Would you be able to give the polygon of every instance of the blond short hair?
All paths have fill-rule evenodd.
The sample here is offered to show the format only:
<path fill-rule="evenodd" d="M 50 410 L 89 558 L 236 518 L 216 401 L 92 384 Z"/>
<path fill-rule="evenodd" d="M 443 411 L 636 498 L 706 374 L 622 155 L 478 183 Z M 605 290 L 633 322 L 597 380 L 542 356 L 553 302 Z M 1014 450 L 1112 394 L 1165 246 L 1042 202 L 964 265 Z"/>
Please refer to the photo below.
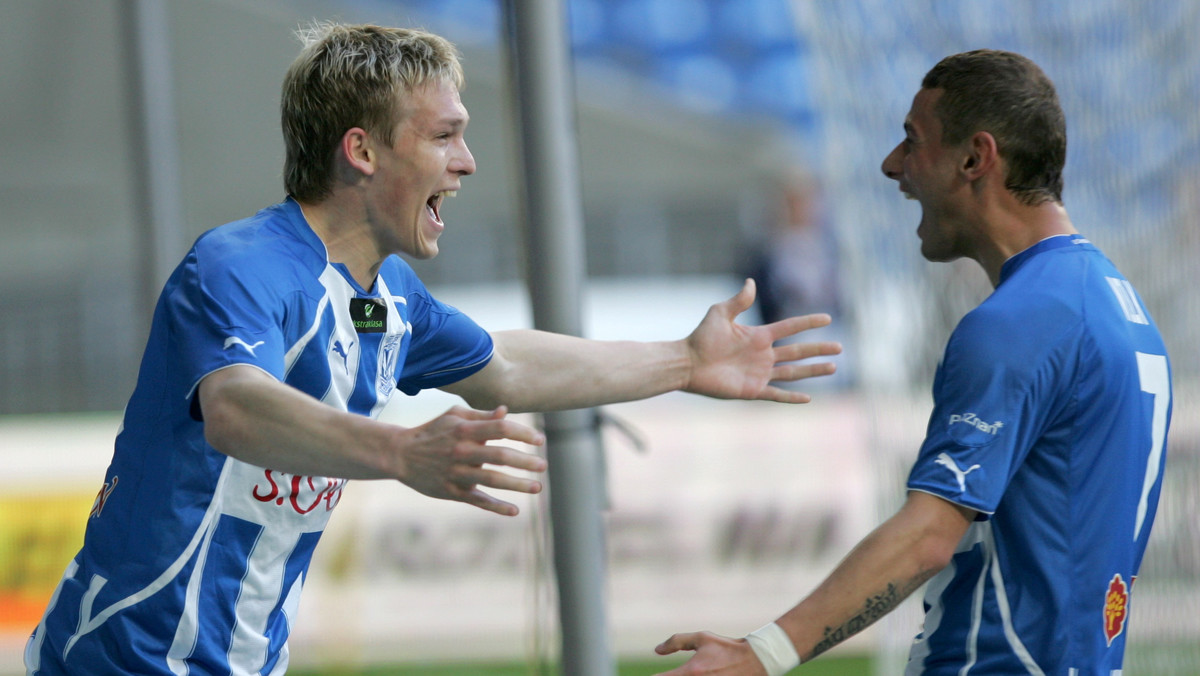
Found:
<path fill-rule="evenodd" d="M 319 202 L 331 195 L 334 184 L 334 153 L 345 131 L 358 126 L 390 146 L 405 96 L 429 82 L 448 81 L 461 90 L 464 78 L 458 51 L 448 40 L 423 30 L 320 22 L 303 27 L 296 32 L 305 45 L 287 71 L 282 87 L 281 117 L 285 148 L 284 186 L 288 194 L 301 201 Z"/>

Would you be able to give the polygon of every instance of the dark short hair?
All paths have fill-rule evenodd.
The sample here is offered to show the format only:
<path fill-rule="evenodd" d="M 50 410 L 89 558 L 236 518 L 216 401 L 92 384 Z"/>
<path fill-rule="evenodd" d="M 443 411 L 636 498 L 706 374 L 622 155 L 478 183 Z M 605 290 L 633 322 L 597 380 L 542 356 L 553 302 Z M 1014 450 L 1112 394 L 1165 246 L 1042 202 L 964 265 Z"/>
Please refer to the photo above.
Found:
<path fill-rule="evenodd" d="M 357 126 L 391 145 L 394 126 L 399 123 L 404 96 L 425 84 L 444 80 L 461 89 L 464 77 L 456 48 L 444 38 L 421 30 L 323 22 L 301 28 L 297 33 L 305 45 L 288 70 L 282 86 L 281 113 L 285 150 L 284 185 L 288 194 L 302 201 L 319 202 L 331 195 L 334 183 L 334 152 L 345 131 Z"/>
<path fill-rule="evenodd" d="M 1005 186 L 1026 204 L 1034 205 L 1049 201 L 1062 202 L 1063 178 L 1067 144 L 1065 118 L 1052 82 L 1034 62 L 1019 54 L 995 50 L 975 50 L 946 57 L 927 73 L 922 82 L 922 88 L 944 90 L 934 109 L 942 125 L 943 143 L 950 145 L 960 143 L 977 131 L 987 131 L 995 138 L 1000 156 L 1006 161 L 1008 168 Z"/>

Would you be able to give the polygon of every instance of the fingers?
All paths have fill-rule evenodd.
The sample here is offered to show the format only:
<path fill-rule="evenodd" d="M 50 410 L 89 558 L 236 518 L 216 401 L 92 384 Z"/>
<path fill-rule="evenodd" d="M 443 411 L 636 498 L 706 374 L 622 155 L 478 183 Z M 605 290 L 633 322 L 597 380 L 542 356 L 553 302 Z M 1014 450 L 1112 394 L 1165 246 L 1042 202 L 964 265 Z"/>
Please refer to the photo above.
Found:
<path fill-rule="evenodd" d="M 786 363 L 776 365 L 772 371 L 771 380 L 792 382 L 809 378 L 833 375 L 836 371 L 836 365 L 830 362 L 820 362 L 818 363 Z"/>
<path fill-rule="evenodd" d="M 795 317 L 792 317 L 774 322 L 764 326 L 770 331 L 774 341 L 794 335 L 804 331 L 824 327 L 832 323 L 832 318 L 829 314 L 817 313 Z"/>
<path fill-rule="evenodd" d="M 474 423 L 463 427 L 462 435 L 464 439 L 480 442 L 502 439 L 520 442 L 535 446 L 542 446 L 546 441 L 543 433 L 526 425 L 507 419 L 507 408 L 502 406 L 490 411 L 481 411 L 455 406 L 445 415 L 456 415 Z"/>
<path fill-rule="evenodd" d="M 750 308 L 753 304 L 756 294 L 756 286 L 753 279 L 747 278 L 739 292 L 729 299 L 721 303 L 714 307 L 723 309 L 726 316 L 731 319 L 741 314 Z"/>
<path fill-rule="evenodd" d="M 462 494 L 456 497 L 459 501 L 497 514 L 503 516 L 517 516 L 519 513 L 519 508 L 514 504 L 497 499 L 489 495 L 478 489 L 473 489 Z"/>
<path fill-rule="evenodd" d="M 829 341 L 825 342 L 793 343 L 776 346 L 774 357 L 777 362 L 788 362 L 801 360 L 819 356 L 833 356 L 842 353 L 842 347 L 840 343 Z"/>
<path fill-rule="evenodd" d="M 534 479 L 524 478 L 482 467 L 474 466 L 469 466 L 456 471 L 453 481 L 464 488 L 468 489 L 479 486 L 528 494 L 536 494 L 541 492 L 542 488 L 541 482 Z"/>
<path fill-rule="evenodd" d="M 543 487 L 541 482 L 475 466 L 459 467 L 445 485 L 445 497 L 505 516 L 516 516 L 520 510 L 515 504 L 498 499 L 484 492 L 480 487 L 485 487 L 528 494 L 539 494 Z"/>
<path fill-rule="evenodd" d="M 440 497 L 465 503 L 504 516 L 515 516 L 519 514 L 519 509 L 515 504 L 498 499 L 481 490 L 480 486 L 529 494 L 539 494 L 543 487 L 540 481 L 518 477 L 495 471 L 476 467 L 471 469 L 459 469 L 452 478 L 449 478 L 440 494 Z"/>
<path fill-rule="evenodd" d="M 792 404 L 804 404 L 812 402 L 811 396 L 805 393 L 781 388 L 769 385 L 759 393 L 757 399 L 767 401 Z"/>
<path fill-rule="evenodd" d="M 655 652 L 660 655 L 668 655 L 681 650 L 696 650 L 698 646 L 698 639 L 701 632 L 691 632 L 687 633 L 679 633 L 673 635 L 655 647 Z"/>

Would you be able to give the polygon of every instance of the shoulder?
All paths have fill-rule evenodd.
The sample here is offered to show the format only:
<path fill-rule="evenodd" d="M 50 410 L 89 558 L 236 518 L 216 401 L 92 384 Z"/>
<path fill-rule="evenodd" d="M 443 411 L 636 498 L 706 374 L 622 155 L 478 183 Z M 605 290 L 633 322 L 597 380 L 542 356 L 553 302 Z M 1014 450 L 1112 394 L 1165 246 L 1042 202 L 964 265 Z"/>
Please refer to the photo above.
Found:
<path fill-rule="evenodd" d="M 259 288 L 269 287 L 292 280 L 298 276 L 313 277 L 320 275 L 326 264 L 323 251 L 317 251 L 312 244 L 298 236 L 290 222 L 285 203 L 263 209 L 252 216 L 214 228 L 198 238 L 189 257 L 198 281 L 203 285 L 235 282 Z"/>
<path fill-rule="evenodd" d="M 393 292 L 402 289 L 406 291 L 413 290 L 419 290 L 427 293 L 424 285 L 410 265 L 397 255 L 393 254 L 386 257 L 380 267 L 379 273 Z"/>
<path fill-rule="evenodd" d="M 266 252 L 299 250 L 304 244 L 290 232 L 288 217 L 282 203 L 261 210 L 249 217 L 230 222 L 207 231 L 196 240 L 194 248 L 199 258 L 205 262 L 236 261 L 254 260 Z"/>
<path fill-rule="evenodd" d="M 944 362 L 962 377 L 983 379 L 985 374 L 1007 373 L 1012 377 L 1019 373 L 1033 374 L 1048 362 L 1058 363 L 1061 355 L 1074 349 L 1084 328 L 1081 306 L 1072 297 L 1077 295 L 1065 289 L 1034 285 L 1012 284 L 1011 279 L 978 307 L 963 317 L 947 344 Z"/>
<path fill-rule="evenodd" d="M 437 300 L 409 264 L 398 256 L 393 254 L 384 260 L 379 274 L 387 285 L 389 293 L 400 302 L 405 304 L 413 316 L 422 316 L 432 313 L 458 312 L 457 310 Z"/>

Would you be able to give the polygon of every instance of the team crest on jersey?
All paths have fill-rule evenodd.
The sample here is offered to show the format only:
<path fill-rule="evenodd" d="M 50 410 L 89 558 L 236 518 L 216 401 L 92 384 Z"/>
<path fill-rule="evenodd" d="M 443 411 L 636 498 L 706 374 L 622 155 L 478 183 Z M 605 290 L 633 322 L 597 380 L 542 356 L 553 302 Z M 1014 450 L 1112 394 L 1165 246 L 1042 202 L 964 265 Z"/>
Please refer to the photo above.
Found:
<path fill-rule="evenodd" d="M 396 368 L 400 345 L 404 334 L 387 336 L 381 345 L 376 387 L 379 396 L 389 397 L 396 384 Z"/>
<path fill-rule="evenodd" d="M 1103 612 L 1104 616 L 1104 630 L 1108 646 L 1123 632 L 1128 614 L 1129 594 L 1128 588 L 1121 576 L 1118 572 L 1111 580 L 1107 588 Z"/>

